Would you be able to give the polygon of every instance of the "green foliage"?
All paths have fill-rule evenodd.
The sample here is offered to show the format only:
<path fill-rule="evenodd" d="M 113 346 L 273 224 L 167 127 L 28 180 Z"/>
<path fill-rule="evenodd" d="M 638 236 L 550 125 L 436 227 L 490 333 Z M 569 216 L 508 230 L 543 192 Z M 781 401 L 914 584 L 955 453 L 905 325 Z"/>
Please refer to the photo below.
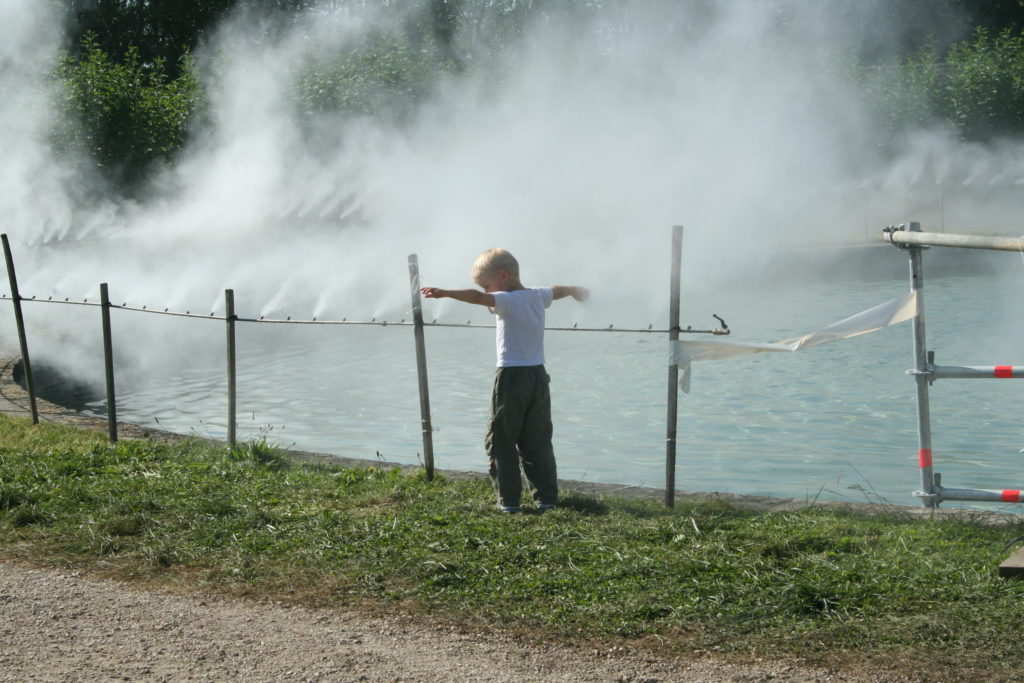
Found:
<path fill-rule="evenodd" d="M 920 126 L 944 121 L 954 126 L 964 140 L 987 141 L 1003 136 L 1018 136 L 1024 133 L 1024 34 L 1007 28 L 994 38 L 984 29 L 978 29 L 972 39 L 953 44 L 944 55 L 933 46 L 928 46 L 907 57 L 899 67 L 870 68 L 863 71 L 863 81 L 867 92 L 878 105 L 878 115 L 892 136 Z"/>
<path fill-rule="evenodd" d="M 62 121 L 55 136 L 56 149 L 90 157 L 119 190 L 134 194 L 158 165 L 174 159 L 202 112 L 203 93 L 190 52 L 232 12 L 251 11 L 273 17 L 262 24 L 269 35 L 295 25 L 302 12 L 317 4 L 310 0 L 204 0 L 197 2 L 135 2 L 131 0 L 60 0 L 68 10 L 70 32 L 79 42 L 55 71 L 63 89 Z M 623 30 L 646 13 L 678 11 L 676 3 L 664 2 L 613 8 L 586 0 L 518 2 L 507 0 L 421 0 L 415 4 L 383 2 L 375 8 L 384 18 L 403 19 L 368 34 L 359 44 L 340 53 L 328 46 L 297 67 L 293 75 L 292 102 L 311 135 L 322 136 L 335 116 L 405 119 L 426 100 L 441 78 L 468 70 L 496 69 L 488 81 L 500 81 L 502 56 L 508 46 L 517 44 L 530 25 L 559 16 L 583 25 L 603 19 L 623 23 Z M 862 66 L 857 72 L 885 137 L 893 142 L 908 131 L 943 122 L 953 125 L 964 139 L 984 141 L 1024 133 L 1024 35 L 1020 31 L 1020 4 L 999 0 L 967 6 L 959 0 L 943 0 L 957 17 L 981 26 L 971 38 L 953 43 L 949 36 L 903 55 L 897 64 Z M 372 12 L 370 7 L 338 1 L 320 11 Z M 894 4 L 894 18 L 922 14 L 913 2 Z M 920 39 L 898 44 L 920 45 Z"/>
<path fill-rule="evenodd" d="M 193 114 L 199 102 L 201 92 L 191 59 L 186 56 L 182 61 L 181 75 L 172 81 L 167 78 L 162 59 L 147 64 L 141 60 L 137 50 L 129 48 L 122 63 L 115 62 L 100 47 L 94 35 L 88 33 L 83 40 L 81 56 L 63 58 L 57 72 L 64 91 L 64 127 L 57 133 L 57 148 L 87 154 L 117 186 L 130 190 L 143 180 L 145 172 L 156 162 L 170 160 L 183 144 Z"/>
<path fill-rule="evenodd" d="M 307 62 L 297 76 L 294 95 L 298 109 L 309 118 L 334 113 L 353 115 L 402 116 L 420 102 L 441 75 L 454 69 L 454 62 L 443 58 L 435 45 L 425 38 L 418 45 L 395 33 L 378 33 L 370 37 L 361 45 L 336 57 L 323 53 Z"/>
<path fill-rule="evenodd" d="M 979 28 L 972 41 L 954 45 L 947 56 L 948 68 L 940 106 L 945 114 L 959 129 L 965 138 L 970 140 L 987 139 L 1001 135 L 1020 134 L 1024 129 L 1024 35 L 1007 30 L 991 38 L 985 30 Z"/>
<path fill-rule="evenodd" d="M 877 108 L 875 115 L 883 127 L 891 136 L 920 127 L 932 125 L 940 121 L 940 115 L 937 106 L 941 75 L 938 52 L 935 47 L 929 45 L 905 59 L 901 65 L 890 67 L 867 67 L 862 73 L 862 82 L 871 102 L 875 103 Z"/>
<path fill-rule="evenodd" d="M 165 64 L 170 78 L 178 78 L 181 59 L 190 53 L 215 30 L 218 24 L 233 11 L 250 9 L 273 14 L 278 22 L 316 4 L 315 0 L 54 0 L 64 8 L 71 44 L 78 57 L 85 54 L 84 37 L 91 35 L 98 46 L 116 62 L 125 62 L 133 50 L 143 63 L 154 63 L 159 60 Z"/>
<path fill-rule="evenodd" d="M 284 457 L 268 444 L 266 438 L 264 437 L 246 443 L 237 447 L 229 452 L 229 457 L 236 460 L 247 461 L 260 466 L 279 469 L 287 467 L 289 463 Z"/>

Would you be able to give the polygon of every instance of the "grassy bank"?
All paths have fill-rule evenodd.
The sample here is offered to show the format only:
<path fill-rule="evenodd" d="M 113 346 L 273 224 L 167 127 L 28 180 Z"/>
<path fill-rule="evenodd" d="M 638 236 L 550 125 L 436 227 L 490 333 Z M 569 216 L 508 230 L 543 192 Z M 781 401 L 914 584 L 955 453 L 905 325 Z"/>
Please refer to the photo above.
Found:
<path fill-rule="evenodd" d="M 102 434 L 0 416 L 0 556 L 50 564 L 68 564 L 108 575 L 240 594 L 267 595 L 318 605 L 365 605 L 519 628 L 539 637 L 638 638 L 685 652 L 714 650 L 741 655 L 792 654 L 823 662 L 848 657 L 931 671 L 985 672 L 985 678 L 1022 669 L 1021 623 L 1014 607 L 1024 599 L 1024 583 L 996 578 L 1004 546 L 1024 529 L 954 520 L 920 520 L 892 513 L 871 518 L 835 511 L 756 513 L 718 504 L 679 504 L 671 511 L 656 503 L 568 494 L 561 509 L 542 515 L 499 515 L 486 481 L 435 481 L 389 469 L 349 469 L 297 464 L 256 443 L 234 452 L 199 442 L 164 444 L 140 441 L 108 445 Z"/>

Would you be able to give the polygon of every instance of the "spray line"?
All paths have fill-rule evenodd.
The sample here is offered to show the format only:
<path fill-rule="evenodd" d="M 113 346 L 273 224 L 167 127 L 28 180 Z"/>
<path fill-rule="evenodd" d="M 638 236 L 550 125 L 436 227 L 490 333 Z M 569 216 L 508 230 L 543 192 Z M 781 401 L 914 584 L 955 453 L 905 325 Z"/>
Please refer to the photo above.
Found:
<path fill-rule="evenodd" d="M 219 320 L 226 320 L 226 316 L 218 316 L 213 313 L 207 315 L 193 314 L 189 311 L 183 312 L 171 311 L 167 308 L 162 310 L 145 307 L 132 307 L 125 304 L 119 305 L 111 303 L 109 308 L 172 316 Z M 67 298 L 62 300 L 49 297 L 45 299 L 40 299 L 35 296 L 21 296 L 19 301 L 31 303 L 46 303 L 92 307 L 103 307 L 103 302 L 89 301 L 86 297 L 80 301 Z M 8 293 L 0 294 L 0 300 L 8 300 L 12 298 Z"/>
<path fill-rule="evenodd" d="M 345 318 L 338 320 L 297 319 L 287 318 L 245 317 L 235 315 L 235 322 L 279 324 L 318 325 L 353 325 L 391 327 L 413 327 L 415 323 L 402 319 L 398 321 L 378 320 L 374 317 L 370 320 L 349 320 Z M 110 308 L 142 313 L 209 320 L 227 321 L 227 317 L 213 312 L 207 315 L 176 311 L 145 306 L 128 306 L 127 302 L 120 304 L 109 304 Z M 645 328 L 624 328 L 611 325 L 604 327 L 581 327 L 576 324 L 569 326 L 544 327 L 549 331 L 641 333 L 668 334 L 670 329 L 655 329 L 652 324 Z M 95 307 L 102 307 L 104 303 L 87 300 L 55 299 L 51 297 L 43 298 L 20 296 L 21 301 L 32 303 L 46 303 Z M 423 322 L 423 327 L 494 329 L 494 324 L 454 323 L 437 322 L 435 318 L 432 322 Z M 677 330 L 681 333 L 723 335 L 730 334 L 729 328 L 695 329 L 691 326 Z M 0 294 L 0 300 L 8 300 L 12 298 L 8 293 Z"/>

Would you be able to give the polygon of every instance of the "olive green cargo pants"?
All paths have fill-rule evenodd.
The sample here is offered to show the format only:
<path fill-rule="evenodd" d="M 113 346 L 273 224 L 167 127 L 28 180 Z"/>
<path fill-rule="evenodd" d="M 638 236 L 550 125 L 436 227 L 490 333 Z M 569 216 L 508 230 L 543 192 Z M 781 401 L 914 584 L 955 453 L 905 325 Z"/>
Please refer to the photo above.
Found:
<path fill-rule="evenodd" d="M 548 375 L 543 365 L 523 367 L 499 367 L 495 375 L 485 447 L 489 458 L 489 471 L 498 496 L 500 507 L 517 507 L 521 505 L 522 483 L 519 464 L 530 485 L 534 502 L 539 505 L 555 505 L 558 501 L 557 473 L 552 441 L 551 405 Z"/>

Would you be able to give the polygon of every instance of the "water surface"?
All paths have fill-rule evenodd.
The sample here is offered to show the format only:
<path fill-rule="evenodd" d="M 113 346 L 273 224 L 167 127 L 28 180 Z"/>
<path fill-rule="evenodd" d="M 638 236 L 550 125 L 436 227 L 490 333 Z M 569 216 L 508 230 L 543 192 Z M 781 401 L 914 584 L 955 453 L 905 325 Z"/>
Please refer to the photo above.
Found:
<path fill-rule="evenodd" d="M 792 354 L 769 354 L 693 365 L 692 393 L 679 397 L 677 488 L 787 497 L 919 504 L 912 494 L 919 487 L 914 380 L 904 372 L 914 364 L 909 322 L 873 334 Z M 238 438 L 266 438 L 276 445 L 345 456 L 417 463 L 422 452 L 413 334 L 410 327 L 238 325 Z M 548 332 L 546 344 L 552 387 L 556 453 L 562 478 L 660 487 L 664 484 L 668 346 L 666 334 Z M 999 489 L 1024 487 L 1020 450 L 1024 447 L 1019 411 L 1022 382 L 943 379 L 931 388 L 935 467 L 946 486 Z M 764 284 L 703 292 L 694 287 L 684 294 L 683 323 L 708 327 L 713 311 L 725 316 L 739 341 L 776 341 L 806 333 L 904 293 L 909 286 L 904 276 L 808 283 Z M 925 299 L 929 347 L 945 365 L 1024 364 L 1017 293 L 1024 282 L 1024 267 L 1018 257 L 1005 257 L 979 274 L 926 276 Z M 484 471 L 483 437 L 494 361 L 493 330 L 428 327 L 426 335 L 436 465 L 441 468 Z M 122 420 L 215 437 L 226 436 L 224 362 L 216 353 L 203 353 L 187 368 L 164 368 L 163 373 L 119 377 L 118 410 Z M 180 336 L 184 326 L 197 326 L 188 343 L 223 344 L 223 328 L 199 321 L 173 319 L 156 322 Z M 450 322 L 463 312 L 457 307 L 444 309 Z M 102 400 L 85 408 L 103 414 Z"/>

